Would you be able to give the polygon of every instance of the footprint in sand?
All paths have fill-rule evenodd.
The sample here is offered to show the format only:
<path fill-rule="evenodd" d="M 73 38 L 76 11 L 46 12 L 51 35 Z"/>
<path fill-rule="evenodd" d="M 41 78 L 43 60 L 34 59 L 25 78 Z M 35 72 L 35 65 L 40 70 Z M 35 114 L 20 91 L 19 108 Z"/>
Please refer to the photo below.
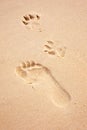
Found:
<path fill-rule="evenodd" d="M 47 97 L 57 106 L 63 107 L 69 103 L 70 99 L 70 94 L 69 96 L 68 92 L 65 91 L 55 79 L 52 75 L 49 69 L 46 67 L 38 63 L 36 63 L 33 61 L 28 61 L 26 62 L 22 62 L 21 65 L 16 67 L 16 74 L 20 77 L 27 83 L 32 84 L 36 82 L 41 83 L 42 83 L 42 86 L 43 87 Z M 42 92 L 43 90 L 41 87 Z M 40 81 L 42 82 L 39 82 Z"/>
<path fill-rule="evenodd" d="M 40 23 L 40 16 L 37 14 L 26 14 L 28 15 L 24 15 L 23 18 L 22 22 L 28 29 L 32 30 L 36 30 L 41 32 L 42 31 Z"/>
<path fill-rule="evenodd" d="M 48 53 L 50 55 L 54 55 L 58 57 L 64 57 L 66 52 L 66 47 L 63 47 L 56 43 L 52 41 L 47 41 L 47 42 L 44 46 L 44 52 Z"/>

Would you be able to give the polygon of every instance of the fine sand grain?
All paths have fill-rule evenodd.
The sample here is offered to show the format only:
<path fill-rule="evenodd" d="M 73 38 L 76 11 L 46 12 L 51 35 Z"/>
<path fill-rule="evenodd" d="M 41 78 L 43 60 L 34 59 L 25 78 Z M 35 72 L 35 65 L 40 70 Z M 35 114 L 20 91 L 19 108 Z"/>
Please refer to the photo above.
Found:
<path fill-rule="evenodd" d="M 17 0 L 11 1 L 1 0 L 0 3 L 0 130 L 87 130 L 87 0 L 73 0 L 69 1 L 59 0 L 23 0 Z"/>

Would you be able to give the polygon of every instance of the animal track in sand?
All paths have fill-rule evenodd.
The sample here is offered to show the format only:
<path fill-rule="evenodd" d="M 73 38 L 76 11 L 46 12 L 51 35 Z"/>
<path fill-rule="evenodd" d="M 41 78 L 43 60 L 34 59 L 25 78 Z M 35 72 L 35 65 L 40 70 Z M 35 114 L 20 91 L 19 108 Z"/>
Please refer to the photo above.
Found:
<path fill-rule="evenodd" d="M 53 42 L 55 41 L 47 41 L 47 42 L 44 46 L 44 52 L 48 53 L 50 55 L 54 55 L 58 57 L 64 57 L 66 52 L 66 47 L 63 47 L 59 45 L 60 44 Z"/>
<path fill-rule="evenodd" d="M 29 61 L 25 62 L 22 62 L 21 65 L 16 67 L 16 74 L 24 80 L 25 80 L 26 83 L 32 84 L 36 82 L 41 83 L 42 83 L 42 86 L 41 90 L 43 91 L 42 87 L 43 89 L 44 88 L 46 95 L 53 103 L 54 105 L 58 106 L 63 107 L 68 104 L 70 100 L 70 96 L 59 84 L 52 75 L 50 70 L 46 67 L 38 63 L 36 63 L 33 61 Z M 43 81 L 41 82 L 38 81 Z"/>
<path fill-rule="evenodd" d="M 41 32 L 42 31 L 40 23 L 40 16 L 37 14 L 26 14 L 28 15 L 24 15 L 23 18 L 22 22 L 28 29 L 32 30 L 36 30 Z"/>

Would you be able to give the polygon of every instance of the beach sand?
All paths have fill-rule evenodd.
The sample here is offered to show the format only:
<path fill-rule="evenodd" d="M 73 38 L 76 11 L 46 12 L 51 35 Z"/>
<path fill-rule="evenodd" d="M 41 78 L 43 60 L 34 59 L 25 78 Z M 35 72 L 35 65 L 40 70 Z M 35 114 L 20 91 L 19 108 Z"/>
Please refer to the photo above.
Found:
<path fill-rule="evenodd" d="M 74 0 L 68 1 L 54 0 L 48 1 L 50 0 L 17 0 L 11 1 L 1 0 L 0 3 L 0 130 L 87 130 L 87 4 L 86 0 Z M 32 64 L 31 61 L 35 61 Z"/>

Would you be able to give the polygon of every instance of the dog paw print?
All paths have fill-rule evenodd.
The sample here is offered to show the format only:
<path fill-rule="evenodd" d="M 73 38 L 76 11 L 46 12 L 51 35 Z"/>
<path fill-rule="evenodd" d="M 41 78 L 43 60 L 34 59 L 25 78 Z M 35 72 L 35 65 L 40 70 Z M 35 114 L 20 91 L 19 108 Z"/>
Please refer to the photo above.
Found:
<path fill-rule="evenodd" d="M 53 55 L 59 57 L 64 57 L 66 52 L 66 47 L 62 47 L 53 41 L 47 41 L 45 45 L 44 46 L 44 52 L 48 53 L 49 55 Z"/>
<path fill-rule="evenodd" d="M 36 30 L 41 31 L 40 18 L 41 17 L 37 14 L 26 14 L 28 15 L 24 15 L 23 18 L 22 23 L 30 29 L 32 30 Z"/>

